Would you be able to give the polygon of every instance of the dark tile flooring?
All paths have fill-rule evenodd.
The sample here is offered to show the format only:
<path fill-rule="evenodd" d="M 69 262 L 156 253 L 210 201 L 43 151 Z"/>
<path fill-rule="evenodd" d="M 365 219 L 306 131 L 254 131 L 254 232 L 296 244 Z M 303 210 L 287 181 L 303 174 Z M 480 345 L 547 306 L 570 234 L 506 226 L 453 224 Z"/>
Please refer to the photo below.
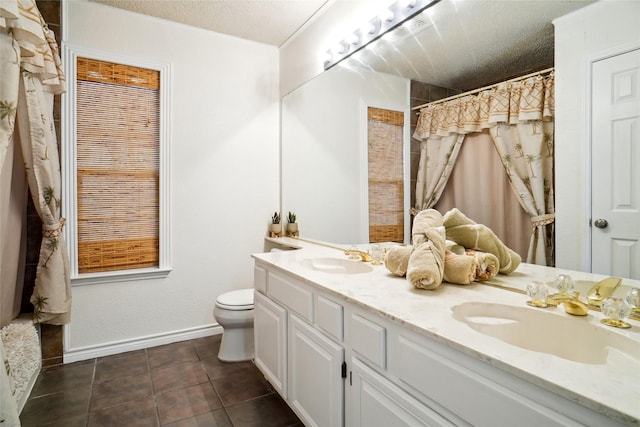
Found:
<path fill-rule="evenodd" d="M 289 426 L 302 427 L 302 423 L 272 388 L 252 362 L 223 363 L 217 359 L 221 335 L 208 337 L 74 363 L 43 368 L 21 415 L 22 427 L 37 426 L 170 426 L 281 427 Z"/>

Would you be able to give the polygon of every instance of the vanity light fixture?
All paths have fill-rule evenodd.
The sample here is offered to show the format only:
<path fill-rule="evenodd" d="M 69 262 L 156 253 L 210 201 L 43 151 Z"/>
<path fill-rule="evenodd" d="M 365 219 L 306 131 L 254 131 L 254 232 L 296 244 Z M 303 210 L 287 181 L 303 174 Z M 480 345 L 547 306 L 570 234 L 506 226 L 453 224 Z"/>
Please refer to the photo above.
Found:
<path fill-rule="evenodd" d="M 364 23 L 362 27 L 354 31 L 345 37 L 332 48 L 327 50 L 324 62 L 324 69 L 327 70 L 348 57 L 416 15 L 439 2 L 441 0 L 399 0 L 384 10 L 377 16 Z"/>

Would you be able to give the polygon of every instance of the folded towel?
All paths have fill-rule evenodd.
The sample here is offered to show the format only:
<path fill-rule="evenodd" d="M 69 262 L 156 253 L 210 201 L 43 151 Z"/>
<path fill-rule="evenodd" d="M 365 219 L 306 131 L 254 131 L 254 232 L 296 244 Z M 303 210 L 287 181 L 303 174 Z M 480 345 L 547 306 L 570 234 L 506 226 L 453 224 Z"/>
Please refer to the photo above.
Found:
<path fill-rule="evenodd" d="M 475 280 L 478 267 L 475 257 L 467 255 L 459 255 L 450 251 L 446 251 L 444 260 L 445 264 L 444 269 L 444 281 L 451 283 L 467 285 Z"/>
<path fill-rule="evenodd" d="M 406 275 L 410 255 L 413 248 L 411 245 L 399 245 L 395 246 L 392 246 L 388 251 L 385 258 L 385 266 L 390 272 L 396 276 L 403 277 Z"/>
<path fill-rule="evenodd" d="M 445 248 L 447 252 L 448 251 L 452 252 L 457 255 L 465 255 L 466 251 L 466 247 L 465 249 L 464 246 L 460 245 L 455 242 L 451 240 L 446 240 L 445 244 Z"/>
<path fill-rule="evenodd" d="M 429 289 L 434 289 L 442 284 L 444 268 L 445 238 L 445 230 L 442 224 L 442 215 L 437 211 L 433 209 L 427 209 L 419 212 L 414 219 L 412 233 L 412 237 L 413 249 L 410 253 L 407 270 L 407 278 L 416 288 Z"/>
<path fill-rule="evenodd" d="M 493 231 L 484 225 L 476 223 L 455 208 L 445 214 L 443 218 L 443 223 L 446 230 L 446 238 L 452 240 L 465 248 L 477 250 L 495 255 L 499 262 L 499 273 L 505 274 L 509 274 L 515 270 L 521 262 L 521 258 L 517 253 L 510 249 L 497 237 Z"/>
<path fill-rule="evenodd" d="M 493 254 L 479 251 L 476 251 L 472 249 L 467 249 L 466 254 L 475 258 L 477 267 L 476 274 L 476 280 L 485 280 L 490 279 L 494 277 L 498 274 L 499 266 L 499 262 L 497 257 Z"/>

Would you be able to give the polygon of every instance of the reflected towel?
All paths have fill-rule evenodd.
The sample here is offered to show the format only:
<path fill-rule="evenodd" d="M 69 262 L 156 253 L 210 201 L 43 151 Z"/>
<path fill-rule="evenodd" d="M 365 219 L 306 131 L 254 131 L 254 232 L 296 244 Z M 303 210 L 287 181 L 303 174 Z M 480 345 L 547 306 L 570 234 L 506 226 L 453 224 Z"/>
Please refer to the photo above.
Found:
<path fill-rule="evenodd" d="M 459 255 L 450 251 L 445 252 L 444 281 L 455 284 L 460 284 L 465 285 L 469 284 L 475 280 L 478 269 L 478 266 L 475 257 L 467 255 Z"/>
<path fill-rule="evenodd" d="M 452 240 L 468 249 L 472 249 L 490 253 L 496 256 L 499 262 L 499 273 L 505 274 L 509 274 L 515 270 L 521 262 L 521 258 L 517 253 L 510 249 L 497 237 L 493 231 L 484 225 L 476 223 L 455 208 L 445 214 L 443 218 L 443 223 L 446 230 L 446 238 Z"/>
<path fill-rule="evenodd" d="M 468 284 L 475 280 L 479 271 L 482 271 L 477 262 L 475 257 L 464 253 L 464 247 L 462 255 L 446 250 L 445 251 L 443 281 L 454 284 Z M 413 250 L 413 246 L 409 245 L 390 247 L 385 260 L 385 266 L 394 276 L 402 277 L 406 275 L 409 263 L 410 256 Z M 496 264 L 495 270 L 497 273 L 497 258 L 491 254 L 487 254 L 494 259 Z"/>
<path fill-rule="evenodd" d="M 433 209 L 428 209 L 418 213 L 414 219 L 412 234 L 412 239 L 413 249 L 410 254 L 407 270 L 407 278 L 416 288 L 427 289 L 435 289 L 442 283 L 444 270 L 445 236 L 445 230 L 442 224 L 442 215 L 437 211 Z"/>
<path fill-rule="evenodd" d="M 477 266 L 476 275 L 476 280 L 485 280 L 490 279 L 494 277 L 498 274 L 499 266 L 499 262 L 497 257 L 493 254 L 479 251 L 476 251 L 472 249 L 467 249 L 466 254 L 475 258 Z"/>
<path fill-rule="evenodd" d="M 445 243 L 445 247 L 446 251 L 452 252 L 457 255 L 465 255 L 466 253 L 466 249 L 464 246 L 460 245 L 453 241 L 447 239 Z"/>

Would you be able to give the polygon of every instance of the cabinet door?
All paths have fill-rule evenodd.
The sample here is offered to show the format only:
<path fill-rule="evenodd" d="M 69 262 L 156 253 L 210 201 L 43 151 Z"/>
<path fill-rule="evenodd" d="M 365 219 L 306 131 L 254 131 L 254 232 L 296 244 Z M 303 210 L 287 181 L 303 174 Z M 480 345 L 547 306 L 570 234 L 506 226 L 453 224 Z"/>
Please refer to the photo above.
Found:
<path fill-rule="evenodd" d="M 342 376 L 342 365 L 344 361 L 344 351 L 342 347 L 332 341 L 298 317 L 290 315 L 290 338 L 289 355 L 290 359 L 289 374 L 289 402 L 307 426 L 318 426 L 322 427 L 337 426 L 342 426 L 344 421 L 343 409 L 344 405 L 344 380 Z"/>
<path fill-rule="evenodd" d="M 287 311 L 263 295 L 259 292 L 255 292 L 254 313 L 255 363 L 275 389 L 283 398 L 287 398 L 286 381 L 286 370 L 287 364 L 286 351 Z"/>
<path fill-rule="evenodd" d="M 351 389 L 353 406 L 350 410 L 348 416 L 350 417 L 348 425 L 363 427 L 441 426 L 454 426 L 454 424 L 408 394 L 357 359 L 352 359 L 351 372 Z"/>

